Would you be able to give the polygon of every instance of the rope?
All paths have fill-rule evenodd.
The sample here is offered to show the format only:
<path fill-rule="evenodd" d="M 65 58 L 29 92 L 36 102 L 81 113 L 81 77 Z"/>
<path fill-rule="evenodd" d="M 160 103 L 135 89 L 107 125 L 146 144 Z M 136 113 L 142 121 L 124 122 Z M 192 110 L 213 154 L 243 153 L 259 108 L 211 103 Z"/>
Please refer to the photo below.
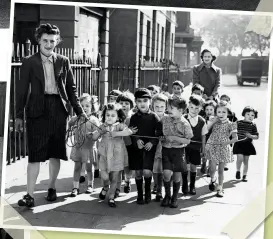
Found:
<path fill-rule="evenodd" d="M 81 118 L 78 117 L 75 122 L 66 132 L 66 144 L 70 147 L 75 147 L 80 148 L 84 143 L 86 139 L 87 134 L 86 133 L 86 123 L 89 122 L 94 126 L 101 131 L 105 133 L 109 132 L 111 132 L 107 130 L 105 131 L 101 128 L 92 122 L 91 122 L 90 118 L 88 119 L 86 119 L 81 123 L 80 124 Z M 132 134 L 131 137 L 147 138 L 154 139 L 160 139 L 160 137 L 148 136 L 143 136 Z M 190 140 L 191 143 L 196 143 L 203 144 L 201 143 L 203 142 L 199 141 Z M 207 143 L 205 144 L 216 145 L 222 145 L 222 143 Z M 243 141 L 247 139 L 247 137 L 244 138 L 236 141 L 237 142 Z M 71 144 L 67 143 L 69 142 L 69 139 Z M 77 136 L 76 138 L 76 134 L 77 132 Z M 84 127 L 81 126 L 85 125 L 84 126 Z"/>

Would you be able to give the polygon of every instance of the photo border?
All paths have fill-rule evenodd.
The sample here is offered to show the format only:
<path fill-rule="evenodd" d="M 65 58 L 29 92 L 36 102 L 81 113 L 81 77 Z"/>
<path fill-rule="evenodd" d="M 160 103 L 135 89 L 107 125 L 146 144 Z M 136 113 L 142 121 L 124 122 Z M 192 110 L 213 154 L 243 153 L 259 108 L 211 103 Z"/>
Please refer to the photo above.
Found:
<path fill-rule="evenodd" d="M 6 168 L 7 138 L 9 123 L 10 93 L 11 62 L 13 33 L 15 4 L 20 3 L 44 5 L 82 6 L 127 9 L 144 9 L 163 10 L 185 12 L 199 12 L 210 11 L 210 13 L 216 13 L 238 15 L 267 16 L 271 17 L 271 27 L 273 22 L 273 12 L 240 11 L 217 9 L 208 9 L 186 8 L 154 6 L 150 6 L 118 4 L 95 3 L 83 2 L 44 1 L 36 0 L 33 1 L 29 0 L 11 0 L 10 17 L 10 25 L 9 32 L 10 30 L 8 55 L 9 63 L 8 61 L 7 85 L 6 98 L 5 121 L 5 125 L 3 147 L 2 177 L 1 186 L 1 195 L 5 195 Z M 35 229 L 41 231 L 84 233 L 89 233 L 109 235 L 124 235 L 147 236 L 158 236 L 171 238 L 184 237 L 199 238 L 204 236 L 199 234 L 189 235 L 168 235 L 153 233 L 147 233 L 143 234 L 138 232 L 125 232 L 113 230 L 82 229 L 75 228 L 36 226 L 30 227 L 15 225 L 6 225 L 2 224 L 5 228 L 16 229 L 22 229 L 31 230 Z M 265 157 L 262 188 L 265 191 L 268 175 L 267 168 L 268 164 L 270 129 L 270 121 L 271 105 L 273 69 L 273 38 L 271 33 L 270 43 L 268 83 L 267 95 L 268 103 L 266 115 L 266 120 L 265 141 L 269 142 L 265 146 Z M 3 221 L 4 210 L 1 208 L 2 213 L 1 221 Z M 205 238 L 216 238 L 209 235 L 205 235 Z M 226 235 L 219 236 L 217 238 L 228 238 Z M 263 235 L 265 234 L 264 229 L 264 223 L 260 226 L 263 227 Z"/>

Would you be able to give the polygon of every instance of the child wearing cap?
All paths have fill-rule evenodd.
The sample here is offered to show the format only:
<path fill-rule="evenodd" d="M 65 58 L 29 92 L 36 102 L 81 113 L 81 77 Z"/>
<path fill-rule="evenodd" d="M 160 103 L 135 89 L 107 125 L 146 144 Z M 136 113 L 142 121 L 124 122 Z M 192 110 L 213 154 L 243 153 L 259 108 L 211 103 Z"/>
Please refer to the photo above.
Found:
<path fill-rule="evenodd" d="M 132 151 L 133 158 L 131 159 L 129 164 L 130 170 L 135 170 L 135 178 L 137 189 L 138 196 L 137 197 L 137 204 L 144 204 L 143 195 L 143 177 L 144 175 L 145 187 L 145 203 L 151 203 L 151 187 L 152 173 L 156 148 L 158 143 L 158 139 L 156 137 L 156 130 L 160 121 L 158 116 L 150 110 L 151 100 L 151 94 L 149 90 L 145 88 L 140 88 L 134 93 L 137 108 L 138 110 L 131 118 L 129 126 L 138 130 L 135 136 L 131 136 L 133 147 L 133 153 Z"/>

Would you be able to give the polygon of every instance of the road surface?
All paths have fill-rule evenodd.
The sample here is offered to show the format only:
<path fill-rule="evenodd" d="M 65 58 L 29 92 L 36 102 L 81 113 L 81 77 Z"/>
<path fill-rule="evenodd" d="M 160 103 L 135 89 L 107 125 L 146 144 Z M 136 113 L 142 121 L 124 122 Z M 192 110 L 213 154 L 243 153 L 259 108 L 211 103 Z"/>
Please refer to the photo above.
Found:
<path fill-rule="evenodd" d="M 267 97 L 268 83 L 264 82 L 258 87 L 250 84 L 242 87 L 238 86 L 234 75 L 224 75 L 221 92 L 231 96 L 233 109 L 239 118 L 244 107 L 250 105 L 257 109 L 259 113 L 259 117 L 256 121 L 260 135 L 260 139 L 254 143 L 258 154 L 250 158 L 249 173 L 249 181 L 245 183 L 235 179 L 235 161 L 229 165 L 229 170 L 225 174 L 225 195 L 222 199 L 215 197 L 215 193 L 211 193 L 208 188 L 209 178 L 199 175 L 196 184 L 197 196 L 183 196 L 179 193 L 179 205 L 178 209 L 162 208 L 155 202 L 141 206 L 136 204 L 136 188 L 133 181 L 132 193 L 126 194 L 122 193 L 117 200 L 117 209 L 109 208 L 106 202 L 102 202 L 97 198 L 100 191 L 100 180 L 95 181 L 97 188 L 91 196 L 82 194 L 74 198 L 69 197 L 72 186 L 73 162 L 62 162 L 60 174 L 57 183 L 58 200 L 53 203 L 47 203 L 44 198 L 47 190 L 48 168 L 47 163 L 42 164 L 35 195 L 36 205 L 32 210 L 18 208 L 17 202 L 26 191 L 26 179 L 27 157 L 7 167 L 6 174 L 6 199 L 11 204 L 33 225 L 38 226 L 59 227 L 115 230 L 126 233 L 135 232 L 143 234 L 154 233 L 165 235 L 177 235 L 182 236 L 199 234 L 203 239 L 205 235 L 219 235 L 227 223 L 234 217 L 257 195 L 264 185 L 266 174 L 265 147 L 267 143 L 265 132 L 269 128 L 266 124 L 266 115 L 269 104 Z M 80 189 L 83 193 L 87 185 L 85 184 Z M 186 89 L 185 95 L 189 94 Z"/>

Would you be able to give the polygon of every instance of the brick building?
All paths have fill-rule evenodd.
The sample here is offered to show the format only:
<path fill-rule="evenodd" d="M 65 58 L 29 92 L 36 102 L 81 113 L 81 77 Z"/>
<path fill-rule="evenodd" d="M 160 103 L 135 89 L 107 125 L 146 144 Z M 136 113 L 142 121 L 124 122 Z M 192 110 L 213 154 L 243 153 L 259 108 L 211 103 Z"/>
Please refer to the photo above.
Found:
<path fill-rule="evenodd" d="M 138 87 L 140 84 L 140 76 L 145 70 L 145 76 L 148 81 L 145 81 L 140 85 L 145 86 L 155 83 L 159 83 L 160 73 L 154 71 L 150 67 L 162 67 L 165 60 L 172 61 L 174 60 L 174 45 L 176 22 L 176 12 L 172 11 L 147 10 L 129 9 L 112 9 L 110 12 L 109 57 L 109 66 L 116 65 L 114 66 L 125 64 L 133 66 L 134 70 L 134 87 Z M 115 82 L 113 87 L 117 87 L 119 84 L 116 74 L 114 77 L 109 74 L 109 78 Z"/>
<path fill-rule="evenodd" d="M 103 70 L 100 75 L 100 92 L 100 98 L 104 101 L 108 93 L 107 84 L 108 74 L 107 69 L 108 65 L 109 37 L 109 10 L 104 8 L 81 7 L 77 6 L 47 5 L 41 4 L 28 4 L 16 3 L 15 6 L 13 43 L 24 44 L 28 38 L 32 45 L 37 45 L 34 36 L 35 28 L 43 23 L 49 23 L 57 25 L 60 29 L 62 41 L 58 47 L 66 49 L 72 49 L 76 56 L 82 56 L 84 48 L 87 56 L 93 64 L 97 63 L 98 54 L 100 51 L 101 57 L 101 61 Z"/>
<path fill-rule="evenodd" d="M 177 25 L 175 40 L 175 54 L 174 58 L 176 63 L 179 64 L 180 68 L 187 68 L 192 66 L 190 57 L 190 53 L 193 52 L 195 56 L 195 64 L 201 63 L 200 62 L 200 53 L 203 42 L 200 36 L 196 36 L 193 29 L 189 27 L 191 26 L 190 12 L 177 12 Z"/>

